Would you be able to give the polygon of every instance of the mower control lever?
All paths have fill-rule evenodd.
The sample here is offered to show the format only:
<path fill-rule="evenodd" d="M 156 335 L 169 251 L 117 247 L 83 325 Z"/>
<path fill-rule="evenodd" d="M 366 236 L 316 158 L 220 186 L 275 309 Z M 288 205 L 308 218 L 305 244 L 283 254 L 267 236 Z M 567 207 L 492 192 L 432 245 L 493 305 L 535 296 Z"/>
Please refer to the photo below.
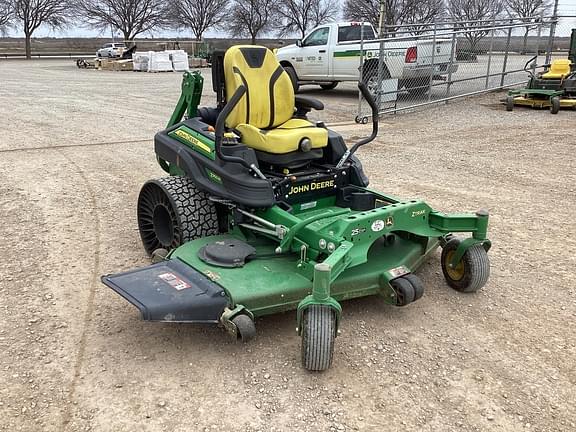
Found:
<path fill-rule="evenodd" d="M 222 142 L 224 137 L 225 123 L 227 118 L 245 94 L 247 90 L 245 86 L 241 84 L 224 107 L 218 116 L 215 127 L 215 150 L 218 157 L 225 162 L 235 163 L 239 163 L 251 170 L 262 179 L 266 180 L 266 178 L 255 164 L 250 164 L 242 158 L 234 156 L 229 156 L 222 153 Z"/>
<path fill-rule="evenodd" d="M 341 168 L 346 162 L 356 151 L 360 147 L 372 141 L 377 137 L 378 131 L 378 122 L 379 118 L 378 107 L 372 95 L 367 87 L 365 83 L 360 81 L 358 84 L 358 86 L 363 96 L 370 106 L 372 111 L 373 126 L 371 135 L 361 140 L 352 146 L 352 148 L 347 150 L 346 151 L 336 166 L 337 168 Z"/>

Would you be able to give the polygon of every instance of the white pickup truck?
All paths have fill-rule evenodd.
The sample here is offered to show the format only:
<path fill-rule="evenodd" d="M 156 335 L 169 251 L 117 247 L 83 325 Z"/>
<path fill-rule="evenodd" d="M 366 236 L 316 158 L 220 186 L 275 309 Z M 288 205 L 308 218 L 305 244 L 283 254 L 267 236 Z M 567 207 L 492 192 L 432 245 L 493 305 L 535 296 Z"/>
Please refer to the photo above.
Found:
<path fill-rule="evenodd" d="M 278 60 L 291 77 L 296 92 L 302 84 L 319 84 L 324 90 L 334 89 L 341 81 L 358 81 L 361 55 L 361 40 L 363 36 L 364 66 L 364 81 L 368 83 L 377 77 L 378 69 L 378 60 L 380 52 L 380 42 L 369 42 L 376 39 L 376 32 L 369 23 L 344 22 L 320 25 L 311 31 L 306 37 L 295 44 L 278 49 L 276 53 Z M 437 39 L 435 40 L 417 40 L 385 41 L 383 54 L 385 58 L 383 74 L 385 78 L 398 79 L 398 89 L 403 88 L 412 93 L 426 93 L 431 73 L 434 79 L 443 79 L 450 71 L 455 72 L 458 66 L 452 56 L 456 51 L 451 39 Z"/>

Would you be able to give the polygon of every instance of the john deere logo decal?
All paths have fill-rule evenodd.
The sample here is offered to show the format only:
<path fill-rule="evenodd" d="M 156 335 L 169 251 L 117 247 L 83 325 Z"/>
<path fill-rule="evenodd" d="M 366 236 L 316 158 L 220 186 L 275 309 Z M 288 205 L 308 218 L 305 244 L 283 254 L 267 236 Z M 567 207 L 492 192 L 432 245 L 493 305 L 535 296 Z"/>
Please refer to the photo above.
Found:
<path fill-rule="evenodd" d="M 391 216 L 387 217 L 387 218 L 385 222 L 386 227 L 391 227 L 394 223 L 393 217 Z"/>

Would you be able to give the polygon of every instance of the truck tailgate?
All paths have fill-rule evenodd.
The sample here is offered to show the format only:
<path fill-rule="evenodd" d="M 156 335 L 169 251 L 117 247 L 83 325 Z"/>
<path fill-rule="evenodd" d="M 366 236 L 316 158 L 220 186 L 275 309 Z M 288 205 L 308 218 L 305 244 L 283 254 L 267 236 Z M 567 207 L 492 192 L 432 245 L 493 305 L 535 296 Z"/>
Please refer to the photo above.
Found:
<path fill-rule="evenodd" d="M 419 66 L 423 66 L 432 64 L 432 60 L 436 64 L 449 63 L 452 50 L 452 39 L 436 39 L 435 44 L 433 40 L 423 40 L 417 42 L 417 60 L 416 64 Z"/>

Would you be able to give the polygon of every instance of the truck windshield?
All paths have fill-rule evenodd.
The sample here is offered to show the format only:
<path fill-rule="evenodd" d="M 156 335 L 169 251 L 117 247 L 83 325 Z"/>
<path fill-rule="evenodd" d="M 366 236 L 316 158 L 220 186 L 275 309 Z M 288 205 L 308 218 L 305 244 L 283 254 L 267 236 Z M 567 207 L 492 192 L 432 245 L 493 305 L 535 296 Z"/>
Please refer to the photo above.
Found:
<path fill-rule="evenodd" d="M 373 30 L 371 26 L 367 25 L 351 25 L 347 26 L 342 26 L 338 28 L 338 42 L 359 41 L 362 37 L 361 33 L 363 27 L 363 36 L 364 40 L 371 40 L 375 39 L 375 35 Z"/>

